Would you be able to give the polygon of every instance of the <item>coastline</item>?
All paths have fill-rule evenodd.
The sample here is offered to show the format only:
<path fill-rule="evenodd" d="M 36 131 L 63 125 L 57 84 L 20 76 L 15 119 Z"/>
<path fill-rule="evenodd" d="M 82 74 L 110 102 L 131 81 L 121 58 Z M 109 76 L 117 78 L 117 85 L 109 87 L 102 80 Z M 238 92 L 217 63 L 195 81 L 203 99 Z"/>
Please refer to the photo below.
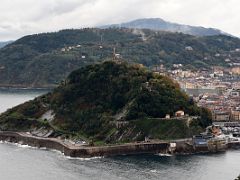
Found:
<path fill-rule="evenodd" d="M 82 158 L 101 157 L 121 155 L 140 154 L 148 154 L 146 153 L 155 154 L 167 154 L 169 149 L 169 143 L 160 141 L 158 142 L 151 142 L 133 143 L 129 143 L 118 145 L 93 146 L 89 146 L 83 145 L 79 146 L 66 144 L 62 140 L 54 138 L 45 138 L 37 137 L 20 132 L 9 132 L 5 131 L 0 133 L 0 140 L 2 141 L 20 144 L 23 145 L 27 145 L 32 147 L 43 148 L 60 151 L 62 153 L 66 156 L 77 158 Z"/>
<path fill-rule="evenodd" d="M 56 150 L 62 153 L 63 155 L 74 158 L 84 158 L 101 157 L 105 157 L 121 155 L 151 154 L 182 155 L 192 154 L 207 153 L 214 153 L 223 152 L 229 149 L 240 149 L 240 142 L 228 143 L 226 149 L 222 151 L 206 149 L 198 149 L 194 148 L 192 144 L 190 139 L 186 139 L 171 141 L 163 141 L 157 140 L 150 142 L 135 142 L 116 145 L 113 144 L 109 145 L 100 146 L 78 145 L 66 143 L 62 140 L 57 138 L 46 138 L 34 136 L 24 132 L 0 131 L 0 141 L 14 143 L 22 145 L 27 145 L 31 147 L 41 148 L 45 148 L 51 150 Z M 175 144 L 174 147 L 171 145 Z"/>
<path fill-rule="evenodd" d="M 14 84 L 0 84 L 0 89 L 25 89 L 32 90 L 36 90 L 40 89 L 38 90 L 52 89 L 57 87 L 59 85 L 49 85 L 33 86 L 28 85 Z"/>

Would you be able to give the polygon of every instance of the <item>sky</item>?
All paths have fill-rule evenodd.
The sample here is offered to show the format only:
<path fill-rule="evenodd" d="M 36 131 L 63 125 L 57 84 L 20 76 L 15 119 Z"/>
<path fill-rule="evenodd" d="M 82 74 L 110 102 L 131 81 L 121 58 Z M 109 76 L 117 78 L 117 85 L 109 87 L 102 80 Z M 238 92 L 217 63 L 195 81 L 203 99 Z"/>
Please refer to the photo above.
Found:
<path fill-rule="evenodd" d="M 52 32 L 64 29 L 88 27 L 125 22 L 141 18 L 162 18 L 168 21 L 185 24 L 217 28 L 234 35 L 240 37 L 240 0 L 0 0 L 1 4 L 0 9 L 0 41 L 14 40 L 26 35 L 44 32 Z"/>

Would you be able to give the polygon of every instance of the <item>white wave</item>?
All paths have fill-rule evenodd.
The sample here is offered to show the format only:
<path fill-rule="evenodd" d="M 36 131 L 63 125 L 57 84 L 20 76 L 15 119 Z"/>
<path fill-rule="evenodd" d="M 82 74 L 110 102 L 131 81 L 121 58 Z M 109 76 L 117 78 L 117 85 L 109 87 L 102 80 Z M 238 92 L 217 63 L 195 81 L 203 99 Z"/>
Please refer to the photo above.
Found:
<path fill-rule="evenodd" d="M 30 146 L 26 144 L 16 143 L 11 142 L 7 141 L 0 141 L 1 144 L 7 144 L 16 146 L 20 148 L 24 148 L 33 149 L 39 149 L 36 147 Z"/>
<path fill-rule="evenodd" d="M 158 171 L 154 169 L 152 170 L 150 170 L 150 172 L 155 173 Z"/>
<path fill-rule="evenodd" d="M 170 157 L 174 155 L 169 154 L 164 154 L 160 153 L 155 155 L 159 156 L 163 156 Z"/>
<path fill-rule="evenodd" d="M 87 161 L 98 159 L 100 159 L 104 158 L 104 156 L 100 156 L 88 158 L 81 158 L 77 157 L 63 156 L 67 159 L 74 160 Z"/>
<path fill-rule="evenodd" d="M 8 144 L 16 146 L 20 148 L 36 149 L 44 150 L 53 152 L 59 154 L 64 158 L 68 159 L 73 160 L 88 161 L 96 159 L 100 159 L 104 158 L 104 156 L 100 156 L 88 158 L 84 158 L 76 157 L 65 156 L 64 153 L 58 150 L 53 149 L 49 149 L 45 147 L 40 147 L 40 148 L 27 145 L 18 143 L 14 143 L 7 141 L 0 141 L 0 144 Z"/>
<path fill-rule="evenodd" d="M 61 155 L 63 158 L 71 160 L 77 160 L 84 161 L 88 161 L 96 159 L 101 159 L 105 157 L 103 156 L 99 156 L 88 158 L 73 157 L 68 156 L 64 155 L 64 153 L 58 150 L 52 149 L 45 149 L 50 151 L 53 152 L 54 152 Z"/>
<path fill-rule="evenodd" d="M 21 144 L 15 143 L 15 145 L 21 148 L 35 148 L 28 145 Z"/>

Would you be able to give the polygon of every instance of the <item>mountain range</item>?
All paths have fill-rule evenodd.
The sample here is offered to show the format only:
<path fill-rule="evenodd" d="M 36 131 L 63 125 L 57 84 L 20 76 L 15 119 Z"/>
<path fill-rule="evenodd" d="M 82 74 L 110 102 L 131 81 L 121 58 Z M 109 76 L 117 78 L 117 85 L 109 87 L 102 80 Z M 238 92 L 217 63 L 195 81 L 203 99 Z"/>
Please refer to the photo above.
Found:
<path fill-rule="evenodd" d="M 173 32 L 179 32 L 196 36 L 204 36 L 223 35 L 230 35 L 220 30 L 212 28 L 208 28 L 197 26 L 193 26 L 175 23 L 169 22 L 164 20 L 160 18 L 145 18 L 143 19 L 139 19 L 128 22 L 118 24 L 106 25 L 99 27 L 102 28 L 126 28 L 147 29 L 164 31 Z"/>

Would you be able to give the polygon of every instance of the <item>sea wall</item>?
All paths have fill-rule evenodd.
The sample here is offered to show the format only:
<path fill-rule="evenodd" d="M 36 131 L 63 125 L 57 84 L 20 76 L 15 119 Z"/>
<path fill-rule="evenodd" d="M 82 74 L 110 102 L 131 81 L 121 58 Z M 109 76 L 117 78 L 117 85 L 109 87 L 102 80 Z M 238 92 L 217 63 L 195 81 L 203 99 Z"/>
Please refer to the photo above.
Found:
<path fill-rule="evenodd" d="M 71 146 L 67 145 L 60 140 L 53 138 L 41 138 L 28 135 L 24 135 L 20 133 L 14 132 L 0 132 L 0 140 L 9 142 L 22 144 L 40 148 L 44 147 L 48 149 L 52 149 L 57 150 L 63 153 L 64 155 L 72 157 L 80 157 L 84 158 L 88 157 L 105 156 L 109 156 L 129 154 L 137 154 L 150 153 L 154 154 L 161 153 L 168 153 L 169 149 L 169 143 L 164 142 L 144 143 L 132 143 L 121 145 L 98 146 Z"/>
<path fill-rule="evenodd" d="M 41 138 L 29 136 L 24 136 L 16 132 L 0 132 L 0 140 L 3 141 L 15 143 L 18 143 L 24 145 L 28 145 L 30 146 L 39 148 L 44 147 L 50 149 L 54 149 L 60 151 L 64 153 L 67 147 L 65 147 L 62 143 L 57 141 L 58 140 L 54 140 L 46 138 Z"/>
<path fill-rule="evenodd" d="M 167 143 L 138 143 L 140 144 L 134 143 L 128 143 L 130 144 L 120 145 L 107 146 L 93 147 L 89 147 L 84 149 L 80 149 L 72 150 L 70 156 L 75 157 L 79 157 L 83 155 L 83 154 L 86 156 L 107 156 L 122 155 L 127 154 L 125 155 L 134 154 L 150 153 L 153 154 L 162 153 L 166 153 L 168 152 L 169 144 Z"/>
<path fill-rule="evenodd" d="M 159 153 L 164 154 L 168 153 L 177 154 L 183 154 L 206 153 L 210 152 L 214 153 L 223 150 L 218 148 L 217 145 L 213 151 L 207 147 L 203 149 L 201 148 L 194 148 L 190 139 L 179 140 L 174 142 L 164 142 L 160 141 L 150 142 L 130 143 L 118 145 L 94 146 L 76 146 L 72 144 L 67 144 L 62 140 L 55 138 L 43 138 L 34 136 L 24 133 L 0 131 L 0 141 L 4 141 L 26 145 L 39 148 L 44 147 L 44 148 L 57 150 L 63 153 L 64 155 L 72 157 L 78 157 L 85 158 L 90 157 L 105 156 L 125 155 L 136 154 L 157 154 Z M 232 142 L 228 143 L 226 149 L 240 149 L 240 142 Z M 171 146 L 172 143 L 176 145 L 173 149 Z"/>
<path fill-rule="evenodd" d="M 240 149 L 240 142 L 236 141 L 238 142 L 231 142 L 227 144 L 229 150 L 230 149 Z"/>

